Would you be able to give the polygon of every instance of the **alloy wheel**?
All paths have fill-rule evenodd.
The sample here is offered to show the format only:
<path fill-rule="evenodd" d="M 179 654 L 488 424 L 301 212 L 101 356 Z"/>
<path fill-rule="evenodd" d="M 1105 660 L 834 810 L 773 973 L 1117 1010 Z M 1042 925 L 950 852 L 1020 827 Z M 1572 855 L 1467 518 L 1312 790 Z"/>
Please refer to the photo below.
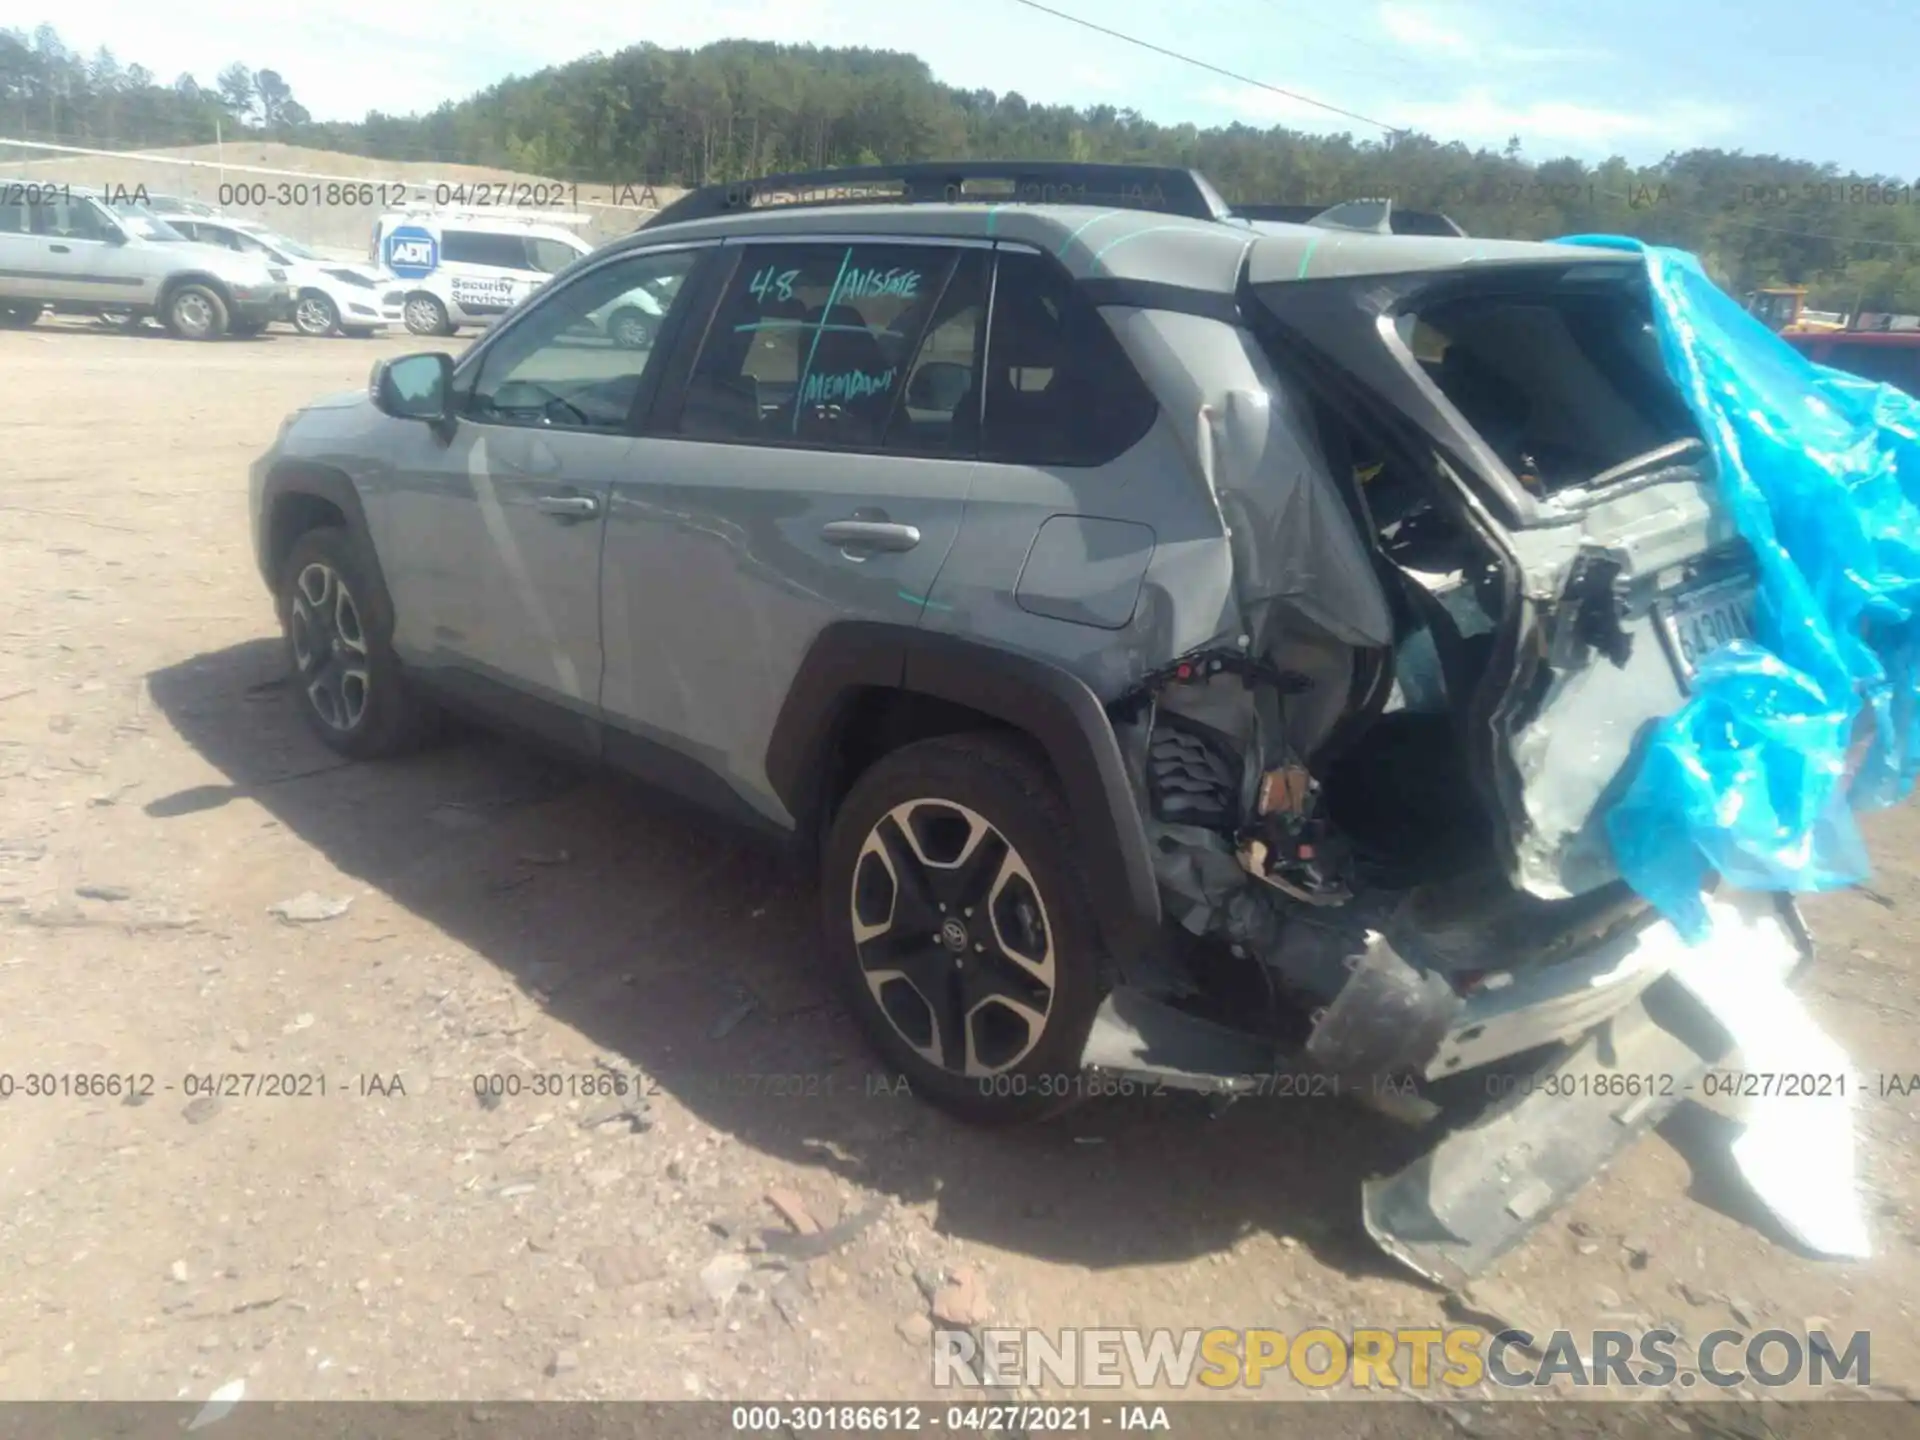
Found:
<path fill-rule="evenodd" d="M 294 316 L 296 327 L 309 336 L 324 336 L 330 333 L 334 327 L 334 318 L 330 306 L 324 301 L 310 296 L 301 299 L 296 306 Z"/>
<path fill-rule="evenodd" d="M 864 979 L 882 1014 L 907 1044 L 934 1066 L 967 1077 L 991 1076 L 1017 1066 L 1039 1043 L 1052 1013 L 1056 983 L 1052 933 L 1040 891 L 1026 862 L 1004 834 L 977 812 L 951 801 L 926 797 L 894 806 L 870 830 L 854 865 L 850 902 L 853 936 Z"/>
<path fill-rule="evenodd" d="M 639 349 L 648 348 L 651 343 L 651 331 L 646 322 L 636 317 L 627 317 L 617 324 L 614 338 L 617 344 L 628 349 Z"/>
<path fill-rule="evenodd" d="M 357 605 L 336 570 L 318 561 L 308 564 L 297 578 L 289 614 L 289 632 L 298 678 L 316 715 L 329 727 L 342 732 L 354 730 L 365 714 L 369 689 L 368 648 Z"/>
<path fill-rule="evenodd" d="M 441 308 L 432 298 L 415 296 L 406 302 L 403 312 L 407 327 L 413 334 L 437 334 L 444 324 Z"/>

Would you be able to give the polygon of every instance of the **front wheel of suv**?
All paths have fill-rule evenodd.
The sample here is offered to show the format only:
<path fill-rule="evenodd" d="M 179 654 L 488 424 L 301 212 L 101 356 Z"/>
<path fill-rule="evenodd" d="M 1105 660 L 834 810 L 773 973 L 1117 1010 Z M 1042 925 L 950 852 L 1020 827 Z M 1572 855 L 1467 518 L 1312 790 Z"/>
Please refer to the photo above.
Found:
<path fill-rule="evenodd" d="M 920 1095 L 965 1119 L 988 1124 L 1034 1120 L 1064 1109 L 1082 1095 L 1080 1056 L 1108 984 L 1094 914 L 1077 862 L 1071 816 L 1051 772 L 1017 740 L 986 732 L 923 740 L 887 755 L 860 776 L 835 817 L 826 848 L 822 890 L 828 961 L 854 1015 L 878 1049 Z"/>
<path fill-rule="evenodd" d="M 282 571 L 279 601 L 296 707 L 322 741 L 337 752 L 355 759 L 382 758 L 410 751 L 430 736 L 436 716 L 432 706 L 413 692 L 391 647 L 392 621 L 375 582 L 372 564 L 350 532 L 337 526 L 310 530 L 296 541 Z"/>
<path fill-rule="evenodd" d="M 209 286 L 197 283 L 181 284 L 171 292 L 164 305 L 164 318 L 167 329 L 178 338 L 200 341 L 217 340 L 227 332 L 230 321 L 229 312 L 223 298 Z"/>

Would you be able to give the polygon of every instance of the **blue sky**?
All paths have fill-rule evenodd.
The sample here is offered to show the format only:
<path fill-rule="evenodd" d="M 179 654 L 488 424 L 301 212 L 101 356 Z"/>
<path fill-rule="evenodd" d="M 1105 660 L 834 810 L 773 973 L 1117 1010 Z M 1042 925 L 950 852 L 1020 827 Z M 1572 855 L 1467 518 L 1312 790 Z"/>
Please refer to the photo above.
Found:
<path fill-rule="evenodd" d="M 1629 0 L 1353 0 L 1339 5 L 1317 0 L 1044 0 L 1052 7 L 1399 127 L 1496 148 L 1517 132 L 1527 158 L 1624 156 L 1642 162 L 1697 144 L 1779 154 L 1920 180 L 1920 3 L 1903 0 Z M 402 113 L 464 96 L 505 76 L 644 41 L 678 47 L 730 36 L 908 50 L 927 60 L 940 80 L 1058 103 L 1131 105 L 1159 122 L 1284 124 L 1294 128 L 1379 133 L 1304 104 L 1157 56 L 1006 0 L 712 0 L 705 5 L 562 0 L 481 8 L 468 0 L 405 0 L 379 8 L 343 0 L 299 0 L 282 7 L 251 0 L 189 0 L 174 6 L 130 7 L 125 0 L 62 0 L 54 23 L 68 43 L 90 50 L 103 43 L 169 79 L 188 68 L 205 82 L 230 60 L 278 70 L 319 118 L 357 118 L 371 107 Z"/>

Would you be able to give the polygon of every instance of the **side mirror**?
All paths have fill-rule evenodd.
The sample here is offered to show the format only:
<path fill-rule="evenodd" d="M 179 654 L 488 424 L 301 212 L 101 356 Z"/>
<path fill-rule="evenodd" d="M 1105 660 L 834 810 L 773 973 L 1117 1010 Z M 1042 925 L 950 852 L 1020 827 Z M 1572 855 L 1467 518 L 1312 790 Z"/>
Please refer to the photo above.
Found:
<path fill-rule="evenodd" d="M 412 354 L 376 362 L 369 382 L 369 395 L 376 408 L 391 417 L 445 424 L 452 420 L 452 387 L 453 359 L 445 353 L 433 352 Z"/>
<path fill-rule="evenodd" d="M 113 246 L 120 246 L 128 243 L 128 236 L 124 230 L 117 225 L 105 227 L 101 238 L 104 243 Z"/>

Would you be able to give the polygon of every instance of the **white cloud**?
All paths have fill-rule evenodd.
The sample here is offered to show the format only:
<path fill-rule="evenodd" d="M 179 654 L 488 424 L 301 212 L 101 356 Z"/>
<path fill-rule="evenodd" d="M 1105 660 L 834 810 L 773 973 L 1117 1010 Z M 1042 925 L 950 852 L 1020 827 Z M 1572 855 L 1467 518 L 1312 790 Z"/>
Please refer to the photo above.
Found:
<path fill-rule="evenodd" d="M 1500 144 L 1517 133 L 1527 151 L 1603 156 L 1630 144 L 1635 150 L 1680 150 L 1709 143 L 1738 129 L 1743 116 L 1735 107 L 1694 102 L 1670 102 L 1629 109 L 1613 108 L 1567 100 L 1503 101 L 1486 88 L 1476 88 L 1450 100 L 1399 103 L 1384 117 L 1442 139 L 1457 139 L 1470 144 Z"/>
<path fill-rule="evenodd" d="M 1381 27 L 1393 40 L 1407 47 L 1466 58 L 1477 58 L 1482 52 L 1481 45 L 1456 26 L 1448 24 L 1442 11 L 1434 7 L 1389 0 L 1379 6 L 1378 19 Z"/>
<path fill-rule="evenodd" d="M 1738 130 L 1745 116 L 1735 107 L 1695 102 L 1670 102 L 1630 109 L 1565 99 L 1523 100 L 1501 97 L 1487 87 L 1475 87 L 1448 98 L 1416 99 L 1386 97 L 1371 101 L 1342 96 L 1352 107 L 1398 128 L 1421 131 L 1441 141 L 1458 141 L 1475 146 L 1503 147 L 1510 136 L 1519 135 L 1524 149 L 1533 156 L 1573 155 L 1598 159 L 1624 150 L 1646 155 L 1711 144 Z M 1206 88 L 1195 97 L 1198 102 L 1263 125 L 1280 125 L 1317 132 L 1350 131 L 1364 138 L 1380 138 L 1367 127 L 1298 100 L 1253 87 L 1221 85 Z"/>
<path fill-rule="evenodd" d="M 1416 0 L 1384 0 L 1377 12 L 1378 26 L 1391 40 L 1430 59 L 1458 61 L 1480 66 L 1600 61 L 1609 57 L 1605 53 L 1585 46 L 1530 45 L 1499 38 L 1476 12 L 1463 6 L 1420 3 Z"/>

